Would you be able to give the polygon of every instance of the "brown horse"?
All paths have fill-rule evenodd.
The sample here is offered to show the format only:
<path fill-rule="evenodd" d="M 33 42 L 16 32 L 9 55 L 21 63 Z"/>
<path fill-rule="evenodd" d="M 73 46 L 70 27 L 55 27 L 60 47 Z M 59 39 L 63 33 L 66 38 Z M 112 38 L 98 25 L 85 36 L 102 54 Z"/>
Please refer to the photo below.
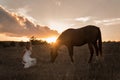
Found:
<path fill-rule="evenodd" d="M 99 52 L 102 57 L 102 45 L 101 32 L 99 28 L 95 26 L 91 25 L 89 25 L 82 28 L 74 29 L 68 29 L 63 32 L 58 38 L 54 44 L 51 51 L 51 62 L 54 62 L 58 54 L 57 51 L 61 45 L 64 45 L 68 48 L 69 54 L 70 57 L 72 62 L 74 62 L 73 57 L 73 46 L 81 46 L 85 44 L 89 44 L 88 45 L 90 51 L 90 55 L 91 54 L 88 62 L 90 63 L 92 59 L 94 51 L 94 47 L 95 48 L 96 54 L 97 57 L 99 54 Z"/>

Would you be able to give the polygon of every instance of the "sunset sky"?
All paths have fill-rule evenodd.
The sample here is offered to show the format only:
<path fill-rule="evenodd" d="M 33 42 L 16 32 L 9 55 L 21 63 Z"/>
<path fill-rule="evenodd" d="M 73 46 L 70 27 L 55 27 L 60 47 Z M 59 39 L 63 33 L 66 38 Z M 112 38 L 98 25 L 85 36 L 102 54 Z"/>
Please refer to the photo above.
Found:
<path fill-rule="evenodd" d="M 27 40 L 32 36 L 34 36 L 41 39 L 46 39 L 54 37 L 57 37 L 60 33 L 66 29 L 71 28 L 79 28 L 88 25 L 95 25 L 101 28 L 103 41 L 110 41 L 108 40 L 115 41 L 120 41 L 120 0 L 0 0 L 0 39 L 1 41 L 6 40 L 19 40 L 19 41 L 23 40 Z"/>

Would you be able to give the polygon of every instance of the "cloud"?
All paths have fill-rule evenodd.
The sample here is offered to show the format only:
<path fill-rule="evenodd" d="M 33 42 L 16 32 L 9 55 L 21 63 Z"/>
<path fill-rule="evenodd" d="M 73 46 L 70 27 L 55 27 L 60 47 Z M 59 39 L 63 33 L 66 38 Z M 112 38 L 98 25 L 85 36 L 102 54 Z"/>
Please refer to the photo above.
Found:
<path fill-rule="evenodd" d="M 85 24 L 90 23 L 98 25 L 102 25 L 100 24 L 105 25 L 109 25 L 120 24 L 120 18 L 116 18 L 106 19 L 102 19 L 102 20 L 99 18 L 97 17 L 87 16 L 85 17 L 73 18 L 74 19 L 70 18 L 72 19 L 68 18 L 70 19 L 65 19 L 65 21 L 78 22 L 76 23 L 80 22 Z"/>
<path fill-rule="evenodd" d="M 31 21 L 31 22 L 36 23 L 37 23 L 37 20 L 36 20 L 31 16 L 27 13 L 31 11 L 29 7 L 28 6 L 24 6 L 24 7 L 16 9 L 12 9 L 10 10 L 20 16 L 23 16 Z"/>
<path fill-rule="evenodd" d="M 120 24 L 120 18 L 111 18 L 113 19 L 110 19 L 98 20 L 93 21 L 97 24 L 110 25 Z"/>
<path fill-rule="evenodd" d="M 71 18 L 65 19 L 66 22 L 69 22 L 74 24 L 73 27 L 78 26 L 78 27 L 81 26 L 90 25 L 88 24 L 99 26 L 110 26 L 120 24 L 120 18 L 119 17 L 117 18 L 104 18 L 102 19 L 98 17 L 89 16 L 85 16 L 85 17 Z"/>
<path fill-rule="evenodd" d="M 56 4 L 57 6 L 61 6 L 61 2 L 58 0 L 56 0 Z"/>
<path fill-rule="evenodd" d="M 90 20 L 90 17 L 79 17 L 81 18 L 76 18 L 74 19 L 75 21 L 86 22 Z"/>
<path fill-rule="evenodd" d="M 59 0 L 52 0 L 55 5 L 57 6 L 61 6 L 61 1 Z"/>
<path fill-rule="evenodd" d="M 87 17 L 84 17 L 72 18 L 65 19 L 65 21 L 74 21 L 77 22 L 75 21 L 80 22 L 86 22 L 92 19 L 91 18 L 90 16 L 85 16 Z"/>
<path fill-rule="evenodd" d="M 22 37 L 24 36 L 29 37 L 34 36 L 39 38 L 43 38 L 53 36 L 57 36 L 58 34 L 58 32 L 54 30 L 52 30 L 47 26 L 43 26 L 37 25 L 32 22 L 30 22 L 32 21 L 22 15 L 20 15 L 16 13 L 11 12 L 0 6 L 0 34 L 4 34 L 11 37 Z M 23 9 L 22 9 L 23 11 L 22 12 L 25 13 Z M 21 11 L 21 9 L 19 10 Z"/>

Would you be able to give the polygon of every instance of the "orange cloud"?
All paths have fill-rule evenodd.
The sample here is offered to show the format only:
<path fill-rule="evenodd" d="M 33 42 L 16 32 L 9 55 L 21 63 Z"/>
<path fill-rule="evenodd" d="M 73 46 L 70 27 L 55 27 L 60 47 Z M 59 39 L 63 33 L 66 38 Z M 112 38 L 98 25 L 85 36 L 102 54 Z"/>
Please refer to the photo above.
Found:
<path fill-rule="evenodd" d="M 4 8 L 2 7 L 0 7 L 0 19 L 1 17 L 0 22 L 0 34 L 4 34 L 3 33 L 7 35 L 7 36 L 20 37 L 26 36 L 29 37 L 34 36 L 40 38 L 44 38 L 52 36 L 57 36 L 58 34 L 58 32 L 54 30 L 51 30 L 49 27 L 45 26 L 36 25 L 29 20 L 23 16 L 20 16 L 15 13 L 10 12 Z"/>

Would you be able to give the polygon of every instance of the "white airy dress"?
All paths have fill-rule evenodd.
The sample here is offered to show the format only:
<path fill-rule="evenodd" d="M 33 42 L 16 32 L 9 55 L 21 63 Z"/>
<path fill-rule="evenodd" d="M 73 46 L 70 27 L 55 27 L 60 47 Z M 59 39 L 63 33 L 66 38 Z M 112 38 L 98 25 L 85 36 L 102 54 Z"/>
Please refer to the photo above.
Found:
<path fill-rule="evenodd" d="M 31 51 L 26 49 L 25 52 L 24 57 L 23 55 L 23 60 L 24 68 L 28 68 L 36 64 L 36 59 L 35 58 L 31 58 L 30 54 L 31 56 Z"/>

